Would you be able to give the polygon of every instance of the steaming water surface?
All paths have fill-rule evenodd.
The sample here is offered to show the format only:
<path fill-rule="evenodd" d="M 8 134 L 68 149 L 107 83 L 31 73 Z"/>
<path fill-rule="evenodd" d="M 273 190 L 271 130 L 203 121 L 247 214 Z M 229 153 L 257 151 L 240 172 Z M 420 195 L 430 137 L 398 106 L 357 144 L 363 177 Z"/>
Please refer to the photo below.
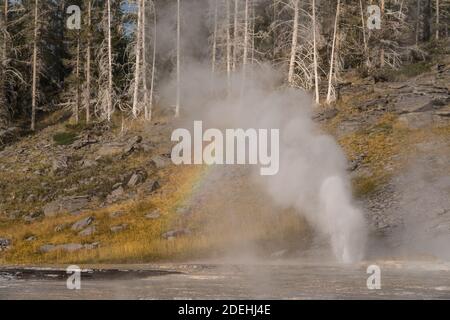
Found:
<path fill-rule="evenodd" d="M 370 299 L 428 299 L 432 298 L 443 299 L 450 299 L 450 264 L 399 262 L 387 262 L 379 263 L 382 277 L 380 290 L 368 290 L 366 283 L 368 275 L 366 272 L 367 264 L 349 265 L 305 263 L 285 263 L 241 265 L 225 264 L 202 264 L 133 266 L 132 268 L 141 270 L 141 275 L 136 274 L 126 277 L 113 272 L 107 278 L 99 272 L 88 277 L 82 275 L 82 290 L 67 290 L 64 277 L 30 277 L 22 278 L 15 276 L 16 272 L 12 270 L 0 270 L 0 299 L 159 299 L 334 299 L 351 299 L 355 298 Z M 153 273 L 148 270 L 167 271 Z"/>

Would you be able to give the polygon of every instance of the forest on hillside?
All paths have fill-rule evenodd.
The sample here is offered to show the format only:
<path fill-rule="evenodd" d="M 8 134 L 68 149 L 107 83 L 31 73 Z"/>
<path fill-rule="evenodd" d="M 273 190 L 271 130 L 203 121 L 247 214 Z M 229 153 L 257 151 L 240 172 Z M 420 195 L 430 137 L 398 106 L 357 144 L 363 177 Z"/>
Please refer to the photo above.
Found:
<path fill-rule="evenodd" d="M 234 73 L 246 74 L 250 69 L 267 63 L 284 73 L 283 85 L 304 89 L 313 93 L 316 103 L 331 103 L 337 98 L 341 75 L 350 70 L 356 70 L 362 74 L 376 74 L 380 70 L 394 70 L 406 63 L 427 60 L 427 51 L 424 47 L 432 47 L 434 42 L 444 40 L 449 37 L 450 0 L 284 0 L 2 0 L 0 17 L 0 133 L 19 123 L 35 131 L 42 115 L 64 108 L 72 111 L 74 122 L 109 121 L 115 116 L 151 120 L 154 106 L 159 103 L 161 83 L 174 80 L 176 84 L 174 116 L 178 116 L 183 103 L 180 88 L 183 84 L 182 70 L 188 59 L 209 65 L 212 75 L 222 73 L 231 83 Z M 380 21 L 376 19 L 377 11 L 373 4 L 379 9 Z M 69 23 L 80 26 L 71 29 Z"/>

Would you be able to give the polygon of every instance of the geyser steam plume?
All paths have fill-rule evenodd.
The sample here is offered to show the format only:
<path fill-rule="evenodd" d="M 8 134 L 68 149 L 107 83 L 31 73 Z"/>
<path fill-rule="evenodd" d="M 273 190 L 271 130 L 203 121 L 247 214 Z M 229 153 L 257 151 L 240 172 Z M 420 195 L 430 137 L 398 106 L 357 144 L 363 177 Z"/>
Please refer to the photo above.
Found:
<path fill-rule="evenodd" d="M 227 88 L 227 78 L 217 75 L 212 83 L 210 69 L 197 64 L 191 63 L 183 72 L 189 76 L 189 81 L 184 81 L 182 94 L 183 126 L 190 130 L 194 120 L 202 120 L 204 128 L 234 129 L 238 128 L 273 129 L 280 129 L 280 168 L 278 174 L 271 176 L 259 176 L 259 168 L 255 166 L 254 182 L 260 184 L 277 205 L 284 209 L 294 208 L 298 213 L 304 215 L 315 230 L 329 238 L 332 249 L 337 259 L 343 262 L 352 262 L 363 258 L 366 235 L 365 223 L 362 212 L 352 204 L 351 192 L 346 174 L 346 158 L 333 138 L 320 132 L 311 119 L 311 111 L 312 101 L 306 93 L 300 90 L 289 88 L 280 88 L 278 73 L 270 67 L 265 66 L 254 70 L 245 77 L 245 84 L 240 81 L 244 78 L 237 74 L 233 80 L 233 87 L 230 93 Z M 173 83 L 165 87 L 167 98 L 173 87 Z"/>

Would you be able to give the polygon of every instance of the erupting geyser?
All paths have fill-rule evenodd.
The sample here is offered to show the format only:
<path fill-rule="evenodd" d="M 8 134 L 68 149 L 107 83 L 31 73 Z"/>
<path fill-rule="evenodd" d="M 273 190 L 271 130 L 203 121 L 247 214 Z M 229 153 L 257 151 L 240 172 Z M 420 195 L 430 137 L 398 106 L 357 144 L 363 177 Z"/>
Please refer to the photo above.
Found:
<path fill-rule="evenodd" d="M 313 228 L 320 234 L 329 238 L 332 249 L 337 259 L 343 262 L 355 262 L 363 257 L 366 234 L 365 223 L 362 213 L 352 205 L 351 189 L 347 186 L 346 169 L 346 158 L 334 139 L 320 131 L 311 118 L 312 102 L 310 96 L 301 90 L 280 87 L 276 71 L 269 67 L 252 70 L 245 78 L 245 83 L 241 82 L 239 75 L 234 79 L 231 91 L 227 86 L 227 78 L 217 75 L 212 83 L 209 67 L 193 63 L 186 66 L 190 81 L 183 84 L 183 107 L 185 111 L 181 126 L 192 130 L 194 121 L 202 120 L 205 128 L 217 128 L 222 130 L 239 128 L 248 129 L 279 129 L 279 171 L 274 176 L 260 176 L 258 166 L 254 166 L 254 182 L 260 184 L 274 202 L 283 209 L 294 209 L 306 218 Z"/>

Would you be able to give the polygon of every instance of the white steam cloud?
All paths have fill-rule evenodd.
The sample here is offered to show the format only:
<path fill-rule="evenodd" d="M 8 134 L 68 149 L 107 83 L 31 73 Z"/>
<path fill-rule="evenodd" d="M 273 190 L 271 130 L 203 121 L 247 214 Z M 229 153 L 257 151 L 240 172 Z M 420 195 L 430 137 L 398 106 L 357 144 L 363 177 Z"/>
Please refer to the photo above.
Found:
<path fill-rule="evenodd" d="M 352 203 L 351 192 L 346 175 L 346 158 L 333 138 L 322 133 L 311 119 L 312 100 L 305 92 L 290 88 L 279 88 L 279 73 L 267 66 L 249 71 L 244 85 L 239 74 L 235 76 L 233 88 L 228 90 L 226 77 L 215 74 L 213 82 L 210 69 L 194 63 L 184 67 L 184 73 L 190 77 L 183 84 L 182 104 L 183 126 L 191 128 L 194 120 L 202 120 L 204 129 L 211 128 L 228 129 L 247 128 L 262 129 L 280 129 L 280 166 L 278 174 L 271 176 L 260 176 L 255 165 L 254 181 L 261 185 L 274 202 L 283 209 L 293 208 L 300 214 L 304 215 L 317 232 L 328 237 L 336 258 L 343 262 L 353 262 L 363 258 L 366 235 L 365 221 L 362 214 Z M 173 89 L 173 82 L 165 88 L 166 93 L 162 96 L 168 97 Z M 169 99 L 167 105 L 173 105 Z"/>

